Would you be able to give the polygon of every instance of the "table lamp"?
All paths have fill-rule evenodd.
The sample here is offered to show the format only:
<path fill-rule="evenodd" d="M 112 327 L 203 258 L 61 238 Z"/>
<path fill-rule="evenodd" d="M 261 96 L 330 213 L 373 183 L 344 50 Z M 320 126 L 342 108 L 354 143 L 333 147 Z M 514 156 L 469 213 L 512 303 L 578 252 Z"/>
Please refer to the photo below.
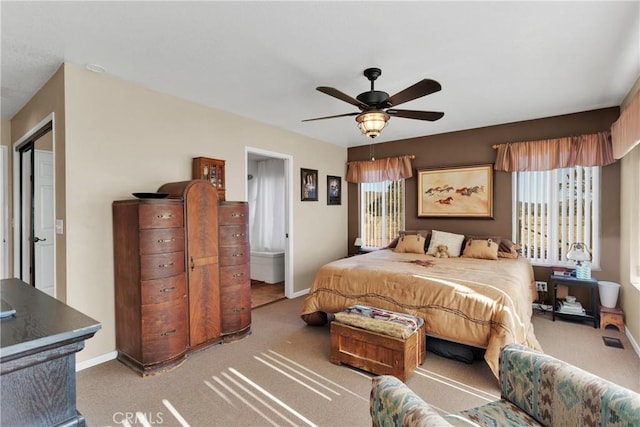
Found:
<path fill-rule="evenodd" d="M 356 237 L 355 242 L 354 240 L 354 245 L 356 248 L 356 253 L 360 254 L 362 244 L 362 240 L 360 237 Z"/>
<path fill-rule="evenodd" d="M 591 276 L 591 269 L 588 263 L 582 264 L 583 262 L 591 260 L 591 254 L 584 243 L 577 242 L 571 245 L 567 254 L 567 259 L 575 261 L 577 265 L 576 268 L 576 278 L 581 279 L 589 279 Z"/>

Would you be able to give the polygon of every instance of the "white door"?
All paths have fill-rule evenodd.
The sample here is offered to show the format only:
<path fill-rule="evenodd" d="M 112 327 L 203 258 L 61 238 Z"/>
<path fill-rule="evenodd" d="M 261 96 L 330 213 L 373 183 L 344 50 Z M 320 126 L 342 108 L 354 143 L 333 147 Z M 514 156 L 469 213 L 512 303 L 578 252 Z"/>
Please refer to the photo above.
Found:
<path fill-rule="evenodd" d="M 8 224 L 9 212 L 8 207 L 9 203 L 8 182 L 8 151 L 6 146 L 0 146 L 0 279 L 4 279 L 9 278 L 9 269 Z"/>
<path fill-rule="evenodd" d="M 34 249 L 35 287 L 55 298 L 54 261 L 55 218 L 54 214 L 54 173 L 53 152 L 36 150 L 34 154 L 34 169 L 33 173 L 34 185 L 33 235 Z"/>

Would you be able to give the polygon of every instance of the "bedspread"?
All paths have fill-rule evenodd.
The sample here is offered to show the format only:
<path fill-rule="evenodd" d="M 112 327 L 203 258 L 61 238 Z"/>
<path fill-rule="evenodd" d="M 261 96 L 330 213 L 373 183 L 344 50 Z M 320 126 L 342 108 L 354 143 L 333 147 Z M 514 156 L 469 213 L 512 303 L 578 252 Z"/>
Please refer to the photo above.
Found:
<path fill-rule="evenodd" d="M 321 267 L 304 302 L 301 317 L 311 325 L 319 312 L 336 313 L 354 304 L 363 304 L 414 315 L 425 319 L 427 334 L 460 343 L 486 348 L 485 359 L 493 373 L 497 377 L 499 351 L 506 344 L 520 344 L 536 350 L 541 350 L 531 324 L 532 304 L 536 297 L 533 272 L 530 262 L 524 258 L 512 259 L 484 260 L 469 258 L 439 258 L 429 255 L 398 253 L 388 249 L 333 261 Z"/>

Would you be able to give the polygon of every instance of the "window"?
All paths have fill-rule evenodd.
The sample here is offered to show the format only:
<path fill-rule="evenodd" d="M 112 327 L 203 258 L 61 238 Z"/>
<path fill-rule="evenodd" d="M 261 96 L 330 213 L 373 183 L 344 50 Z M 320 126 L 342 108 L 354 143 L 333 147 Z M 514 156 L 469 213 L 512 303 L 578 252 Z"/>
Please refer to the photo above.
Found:
<path fill-rule="evenodd" d="M 398 235 L 398 231 L 404 229 L 405 217 L 405 183 L 403 179 L 396 181 L 387 181 L 375 183 L 360 183 L 360 234 L 364 247 L 380 248 L 385 246 Z"/>
<path fill-rule="evenodd" d="M 543 266 L 574 266 L 573 261 L 566 260 L 566 255 L 572 243 L 580 242 L 585 244 L 592 255 L 591 265 L 599 268 L 599 253 L 600 167 L 574 167 L 547 171 L 523 172 L 514 173 L 514 193 L 513 232 L 515 241 L 521 244 L 523 256 L 531 260 L 532 264 Z"/>

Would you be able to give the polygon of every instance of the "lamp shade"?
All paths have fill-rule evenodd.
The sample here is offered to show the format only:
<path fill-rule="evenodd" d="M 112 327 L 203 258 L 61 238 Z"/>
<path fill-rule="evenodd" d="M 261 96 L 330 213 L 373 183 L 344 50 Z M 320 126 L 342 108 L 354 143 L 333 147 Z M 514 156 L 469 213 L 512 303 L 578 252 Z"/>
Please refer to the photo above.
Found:
<path fill-rule="evenodd" d="M 358 246 L 358 247 L 362 246 L 362 239 L 359 237 L 357 237 L 354 242 L 354 246 Z"/>
<path fill-rule="evenodd" d="M 386 112 L 379 110 L 375 110 L 362 113 L 355 118 L 361 131 L 365 135 L 374 138 L 379 135 L 382 130 L 386 125 L 390 117 Z"/>
<path fill-rule="evenodd" d="M 587 248 L 585 244 L 581 243 L 573 243 L 570 247 L 566 257 L 570 260 L 577 261 L 578 265 L 582 262 L 591 260 L 591 255 Z"/>

